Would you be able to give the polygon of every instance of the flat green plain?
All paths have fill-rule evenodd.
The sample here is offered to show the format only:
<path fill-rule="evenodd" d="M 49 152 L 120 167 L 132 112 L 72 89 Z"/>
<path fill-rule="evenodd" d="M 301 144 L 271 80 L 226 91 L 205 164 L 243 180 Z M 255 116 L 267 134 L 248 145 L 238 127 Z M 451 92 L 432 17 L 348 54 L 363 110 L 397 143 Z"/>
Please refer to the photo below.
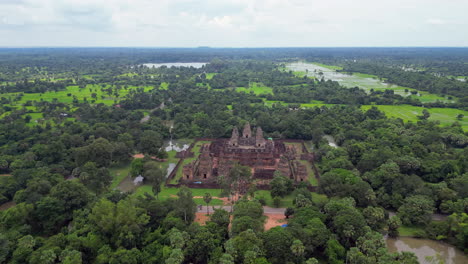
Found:
<path fill-rule="evenodd" d="M 464 130 L 468 132 L 468 111 L 450 108 L 427 108 L 408 105 L 375 105 L 378 109 L 386 113 L 388 117 L 400 118 L 405 121 L 417 122 L 419 119 L 416 117 L 422 115 L 422 112 L 425 108 L 430 114 L 429 120 L 435 121 L 439 121 L 441 125 L 448 126 L 455 122 L 459 122 Z M 366 111 L 372 107 L 371 105 L 364 105 L 360 108 L 365 111 Z M 457 120 L 457 116 L 461 114 L 465 116 L 462 120 Z"/>
<path fill-rule="evenodd" d="M 244 92 L 248 93 L 252 92 L 256 95 L 269 94 L 273 94 L 273 91 L 271 87 L 268 87 L 264 85 L 261 83 L 253 82 L 248 88 L 244 87 L 238 87 L 237 86 L 236 91 L 240 92 Z"/>
<path fill-rule="evenodd" d="M 286 69 L 292 70 L 295 74 L 300 76 L 295 72 L 320 79 L 323 78 L 339 82 L 342 86 L 350 88 L 358 87 L 369 93 L 372 91 L 378 91 L 393 90 L 395 94 L 398 94 L 404 96 L 410 96 L 418 99 L 423 103 L 440 101 L 445 102 L 450 102 L 454 101 L 434 94 L 431 94 L 427 92 L 419 91 L 418 95 L 411 95 L 410 92 L 416 90 L 414 89 L 393 84 L 385 83 L 385 80 L 373 75 L 361 73 L 357 73 L 349 74 L 336 71 L 343 69 L 339 66 L 329 65 L 318 63 L 297 62 L 286 65 Z"/>

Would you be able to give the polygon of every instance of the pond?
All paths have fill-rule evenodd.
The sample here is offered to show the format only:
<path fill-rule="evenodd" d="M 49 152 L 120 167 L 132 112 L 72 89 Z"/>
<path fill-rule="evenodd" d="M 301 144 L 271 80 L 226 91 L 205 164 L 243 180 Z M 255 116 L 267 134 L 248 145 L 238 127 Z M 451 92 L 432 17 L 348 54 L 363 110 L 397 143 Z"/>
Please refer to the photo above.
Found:
<path fill-rule="evenodd" d="M 151 68 L 158 68 L 164 66 L 169 67 L 167 68 L 174 67 L 188 67 L 201 68 L 208 63 L 202 62 L 184 62 L 186 63 L 177 62 L 175 63 L 148 63 L 142 64 L 145 66 Z"/>
<path fill-rule="evenodd" d="M 396 239 L 394 238 L 387 238 L 386 241 L 387 247 L 390 252 L 396 252 L 407 251 L 415 253 L 420 263 L 439 263 L 439 261 L 430 261 L 430 257 L 434 260 L 440 260 L 447 264 L 464 264 L 468 263 L 468 257 L 464 253 L 453 246 L 445 243 L 433 240 L 425 239 L 420 239 L 409 237 L 400 237 Z"/>

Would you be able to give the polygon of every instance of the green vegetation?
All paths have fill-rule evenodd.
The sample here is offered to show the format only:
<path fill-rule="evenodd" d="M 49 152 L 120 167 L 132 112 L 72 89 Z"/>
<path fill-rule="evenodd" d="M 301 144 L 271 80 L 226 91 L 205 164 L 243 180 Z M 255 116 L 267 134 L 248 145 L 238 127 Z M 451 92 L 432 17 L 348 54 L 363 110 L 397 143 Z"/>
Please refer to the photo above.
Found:
<path fill-rule="evenodd" d="M 388 229 L 390 236 L 412 235 L 446 242 L 466 251 L 468 217 L 466 210 L 468 191 L 468 138 L 467 129 L 468 91 L 465 83 L 444 76 L 468 76 L 466 49 L 372 49 L 293 49 L 34 49 L 0 49 L 0 175 L 12 175 L 0 177 L 0 263 L 272 263 L 417 263 L 414 254 L 388 254 L 382 234 Z M 228 138 L 233 127 L 242 127 L 247 122 L 262 128 L 266 138 L 304 140 L 314 156 L 321 178 L 297 183 L 277 170 L 272 179 L 253 178 L 251 167 L 233 164 L 218 189 L 170 188 L 164 185 L 167 167 L 178 161 L 175 151 L 165 152 L 164 143 L 171 139 Z M 175 67 L 148 68 L 140 64 L 152 58 L 179 61 L 190 59 L 210 62 L 202 68 Z M 219 197 L 222 193 L 239 193 L 231 212 L 216 209 L 209 217 L 197 213 L 197 204 L 221 205 L 226 200 Z M 324 63 L 309 71 L 297 62 L 294 71 L 307 71 L 318 78 L 305 78 L 279 67 L 296 60 Z M 341 72 L 352 72 L 358 74 L 345 74 L 347 84 L 322 79 L 321 75 L 335 76 Z M 128 176 L 144 175 L 145 180 L 137 189 Z M 445 221 L 430 221 L 435 212 L 449 215 Z M 198 155 L 204 142 L 197 142 L 191 151 Z M 269 219 L 265 218 L 263 204 L 281 209 L 269 209 Z M 269 184 L 269 190 L 255 190 L 257 184 Z M 396 216 L 387 219 L 385 209 L 396 211 Z M 331 147 L 327 141 L 331 136 L 339 147 Z M 146 159 L 132 159 L 134 153 L 142 153 Z M 301 153 L 300 143 L 287 144 Z M 299 161 L 312 175 L 311 167 L 304 161 Z M 406 96 L 416 90 L 423 96 Z M 180 168 L 172 182 L 182 177 Z M 196 158 L 187 158 L 181 167 Z M 273 227 L 287 222 L 288 227 Z M 388 86 L 380 80 L 397 84 Z M 325 67 L 331 64 L 343 67 Z"/>
<path fill-rule="evenodd" d="M 245 92 L 249 93 L 253 92 L 256 95 L 269 94 L 273 94 L 273 92 L 272 88 L 265 86 L 260 83 L 254 82 L 252 82 L 250 87 L 247 88 L 241 87 L 236 88 L 236 91 L 241 92 Z"/>
<path fill-rule="evenodd" d="M 332 70 L 341 70 L 344 69 L 340 66 L 332 65 L 328 65 L 316 62 L 313 63 L 315 64 L 322 67 Z"/>
<path fill-rule="evenodd" d="M 112 176 L 112 181 L 110 187 L 110 189 L 114 189 L 117 188 L 117 187 L 123 179 L 129 175 L 130 171 L 130 164 L 128 163 L 124 164 L 109 168 L 109 170 Z"/>
<path fill-rule="evenodd" d="M 206 205 L 202 198 L 205 193 L 210 193 L 213 197 L 210 205 L 214 205 L 216 206 L 223 205 L 223 201 L 216 198 L 221 196 L 221 189 L 215 189 L 191 188 L 192 195 L 198 198 L 193 198 L 197 205 Z M 158 195 L 158 199 L 164 200 L 169 199 L 176 199 L 179 188 L 169 188 L 162 185 L 161 191 Z M 154 196 L 151 185 L 142 185 L 137 188 L 134 195 L 138 196 L 142 196 L 146 193 Z"/>
<path fill-rule="evenodd" d="M 260 190 L 255 192 L 255 197 L 258 199 L 264 199 L 266 203 L 267 206 L 272 207 L 276 207 L 274 203 L 274 200 L 270 193 L 270 191 L 262 190 Z M 280 198 L 281 203 L 280 201 L 279 207 L 283 207 L 284 208 L 293 206 L 293 202 L 294 196 L 291 194 L 289 194 L 284 197 Z"/>
<path fill-rule="evenodd" d="M 428 109 L 426 108 L 407 105 L 394 105 L 390 106 L 382 105 L 378 105 L 377 108 L 382 111 L 386 113 L 389 117 L 400 118 L 405 121 L 417 122 L 419 120 L 418 117 L 422 114 L 422 110 L 426 109 L 430 114 L 429 120 L 439 121 L 441 125 L 447 126 L 451 125 L 455 122 L 459 123 L 465 131 L 468 131 L 468 119 L 464 118 L 461 120 L 457 119 L 457 116 L 461 114 L 468 117 L 468 111 L 458 110 L 460 109 L 444 108 L 432 108 Z M 365 105 L 361 107 L 365 112 L 373 106 Z"/>
<path fill-rule="evenodd" d="M 424 233 L 424 229 L 420 227 L 414 226 L 400 226 L 402 227 L 398 228 L 398 232 L 400 236 L 417 237 L 420 235 L 418 234 L 422 234 Z"/>

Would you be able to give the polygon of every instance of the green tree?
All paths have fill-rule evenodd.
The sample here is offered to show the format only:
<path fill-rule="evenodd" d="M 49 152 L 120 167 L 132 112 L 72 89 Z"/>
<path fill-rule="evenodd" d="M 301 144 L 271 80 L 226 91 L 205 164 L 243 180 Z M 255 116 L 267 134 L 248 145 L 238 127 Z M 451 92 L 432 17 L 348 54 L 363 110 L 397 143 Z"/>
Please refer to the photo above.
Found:
<path fill-rule="evenodd" d="M 182 250 L 180 249 L 173 249 L 168 259 L 166 259 L 165 263 L 168 264 L 181 264 L 184 260 L 184 255 Z"/>
<path fill-rule="evenodd" d="M 290 216 L 294 215 L 294 208 L 289 207 L 285 210 L 284 214 L 287 220 L 288 219 L 289 219 Z"/>
<path fill-rule="evenodd" d="M 76 180 L 69 180 L 60 183 L 55 186 L 51 189 L 50 196 L 59 200 L 64 203 L 64 211 L 65 209 L 67 219 L 71 217 L 72 212 L 77 209 L 84 207 L 91 199 L 91 195 L 84 185 Z"/>
<path fill-rule="evenodd" d="M 281 198 L 277 196 L 275 197 L 273 197 L 273 203 L 274 207 L 279 208 L 281 204 Z"/>
<path fill-rule="evenodd" d="M 293 257 L 291 253 L 291 247 L 294 239 L 290 232 L 281 227 L 275 227 L 265 232 L 260 235 L 263 241 L 263 245 L 266 255 L 268 259 L 271 263 L 286 263 L 288 259 L 290 259 Z"/>
<path fill-rule="evenodd" d="M 79 177 L 81 182 L 91 190 L 95 192 L 99 192 L 107 188 L 110 184 L 112 180 L 112 176 L 107 168 L 102 167 L 98 169 L 96 163 L 92 162 L 88 162 L 83 166 L 81 168 L 81 172 Z"/>
<path fill-rule="evenodd" d="M 402 223 L 399 217 L 395 215 L 395 216 L 390 217 L 388 221 L 388 235 L 391 237 L 398 237 L 399 233 L 398 229 L 401 225 Z"/>
<path fill-rule="evenodd" d="M 205 193 L 204 197 L 203 198 L 204 201 L 207 205 L 207 214 L 209 214 L 209 203 L 211 202 L 212 198 L 211 194 L 209 193 Z"/>
<path fill-rule="evenodd" d="M 296 216 L 292 219 L 290 221 L 288 225 L 289 229 L 292 233 L 295 238 L 301 240 L 301 241 L 305 247 L 306 255 L 309 256 L 318 252 L 322 252 L 325 247 L 327 242 L 329 239 L 331 234 L 324 223 L 317 217 L 310 215 L 308 216 L 304 215 L 300 221 L 296 221 Z"/>
<path fill-rule="evenodd" d="M 226 254 L 226 253 L 222 255 L 219 261 L 219 264 L 234 264 L 235 262 L 234 263 L 234 259 L 230 254 Z"/>
<path fill-rule="evenodd" d="M 370 206 L 363 209 L 362 213 L 368 225 L 374 230 L 380 230 L 384 227 L 385 223 L 385 213 L 383 208 L 377 207 L 372 207 Z"/>
<path fill-rule="evenodd" d="M 28 263 L 31 255 L 34 250 L 36 243 L 35 239 L 30 235 L 26 235 L 18 240 L 17 246 L 13 253 L 11 260 L 11 263 L 19 264 Z"/>
<path fill-rule="evenodd" d="M 403 224 L 408 225 L 427 225 L 431 220 L 431 215 L 434 210 L 434 203 L 429 197 L 421 195 L 417 195 L 406 198 L 403 205 L 398 209 L 398 215 L 401 219 Z"/>
<path fill-rule="evenodd" d="M 227 178 L 231 187 L 230 189 L 236 191 L 238 195 L 239 194 L 245 194 L 249 185 L 253 179 L 252 176 L 251 170 L 248 166 L 243 166 L 237 163 L 230 170 Z"/>
<path fill-rule="evenodd" d="M 158 163 L 154 161 L 149 161 L 144 164 L 143 175 L 145 179 L 145 181 L 151 184 L 153 193 L 154 193 L 157 198 L 161 190 L 161 186 L 165 180 L 165 176 L 163 171 Z"/>
<path fill-rule="evenodd" d="M 60 257 L 61 264 L 81 264 L 82 262 L 82 256 L 80 251 L 74 250 L 66 249 L 61 252 Z"/>
<path fill-rule="evenodd" d="M 179 191 L 177 194 L 178 198 L 176 202 L 178 210 L 182 213 L 183 218 L 186 223 L 193 221 L 196 211 L 196 203 L 194 202 L 191 190 L 185 186 L 183 186 Z"/>
<path fill-rule="evenodd" d="M 430 115 L 429 111 L 427 109 L 423 109 L 422 114 L 423 115 L 417 116 L 420 120 L 425 120 L 429 119 Z"/>
<path fill-rule="evenodd" d="M 325 254 L 328 258 L 328 262 L 331 264 L 340 264 L 344 263 L 343 259 L 344 260 L 346 255 L 346 251 L 344 247 L 335 239 L 330 239 L 327 243 L 327 248 L 326 246 Z"/>
<path fill-rule="evenodd" d="M 142 174 L 143 173 L 144 163 L 143 159 L 135 158 L 131 163 L 131 168 L 130 173 L 131 177 L 135 177 Z"/>
<path fill-rule="evenodd" d="M 255 252 L 258 257 L 263 255 L 262 239 L 257 236 L 252 230 L 247 230 L 228 240 L 225 244 L 226 253 L 234 257 L 235 262 L 240 263 L 242 262 L 245 255 L 247 251 L 251 251 Z"/>
<path fill-rule="evenodd" d="M 271 196 L 274 197 L 283 197 L 291 192 L 293 187 L 292 186 L 292 180 L 289 179 L 283 176 L 279 171 L 275 171 L 275 175 L 273 179 L 272 179 L 270 183 L 271 191 Z"/>
<path fill-rule="evenodd" d="M 96 232 L 102 234 L 105 239 L 109 241 L 113 245 L 117 247 L 121 246 L 122 247 L 131 248 L 137 245 L 141 238 L 140 237 L 144 230 L 144 226 L 149 222 L 149 217 L 144 209 L 137 207 L 134 200 L 130 197 L 115 204 L 105 199 L 102 199 L 95 204 L 89 217 L 90 220 L 94 227 Z"/>
<path fill-rule="evenodd" d="M 141 135 L 139 139 L 139 144 L 138 146 L 141 152 L 145 154 L 154 155 L 158 154 L 159 150 L 161 147 L 163 143 L 162 136 L 156 132 L 151 130 L 145 130 Z"/>
<path fill-rule="evenodd" d="M 193 263 L 208 263 L 208 260 L 212 252 L 218 247 L 220 243 L 219 239 L 216 238 L 215 234 L 212 234 L 206 227 L 200 227 L 187 243 L 187 247 L 186 250 L 187 254 L 187 258 Z"/>
<path fill-rule="evenodd" d="M 65 210 L 63 201 L 57 199 L 53 197 L 45 197 L 39 201 L 36 205 L 34 212 L 34 217 L 38 220 L 37 222 L 41 227 L 41 229 L 44 233 L 49 234 L 60 229 L 63 225 L 65 221 L 66 217 L 64 213 Z"/>
<path fill-rule="evenodd" d="M 297 240 L 294 240 L 291 246 L 291 250 L 293 254 L 294 254 L 297 260 L 297 263 L 301 263 L 303 258 L 303 256 L 305 252 L 305 248 L 302 242 L 301 241 L 296 239 Z"/>

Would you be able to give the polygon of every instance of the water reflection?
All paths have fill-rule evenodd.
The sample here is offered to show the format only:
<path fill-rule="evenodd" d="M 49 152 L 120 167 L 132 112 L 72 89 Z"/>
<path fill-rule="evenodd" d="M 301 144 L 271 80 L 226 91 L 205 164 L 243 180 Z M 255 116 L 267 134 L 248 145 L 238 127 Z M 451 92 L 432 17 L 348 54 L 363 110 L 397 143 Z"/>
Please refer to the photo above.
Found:
<path fill-rule="evenodd" d="M 306 75 L 314 77 L 319 79 L 324 78 L 327 80 L 337 81 L 342 85 L 349 88 L 356 87 L 362 88 L 368 92 L 372 89 L 378 89 L 380 90 L 393 88 L 394 92 L 401 95 L 407 95 L 403 88 L 398 89 L 396 85 L 385 83 L 378 79 L 364 77 L 336 72 L 335 70 L 330 69 L 311 63 L 298 62 L 287 65 L 287 68 L 291 70 L 296 71 L 306 72 Z"/>
<path fill-rule="evenodd" d="M 463 252 L 448 244 L 437 241 L 425 239 L 419 239 L 408 237 L 401 237 L 397 239 L 391 238 L 387 238 L 386 242 L 388 248 L 390 252 L 396 252 L 407 251 L 415 253 L 420 263 L 435 263 L 429 260 L 432 258 L 435 260 L 442 260 L 446 264 L 464 264 L 468 263 L 468 258 Z"/>

